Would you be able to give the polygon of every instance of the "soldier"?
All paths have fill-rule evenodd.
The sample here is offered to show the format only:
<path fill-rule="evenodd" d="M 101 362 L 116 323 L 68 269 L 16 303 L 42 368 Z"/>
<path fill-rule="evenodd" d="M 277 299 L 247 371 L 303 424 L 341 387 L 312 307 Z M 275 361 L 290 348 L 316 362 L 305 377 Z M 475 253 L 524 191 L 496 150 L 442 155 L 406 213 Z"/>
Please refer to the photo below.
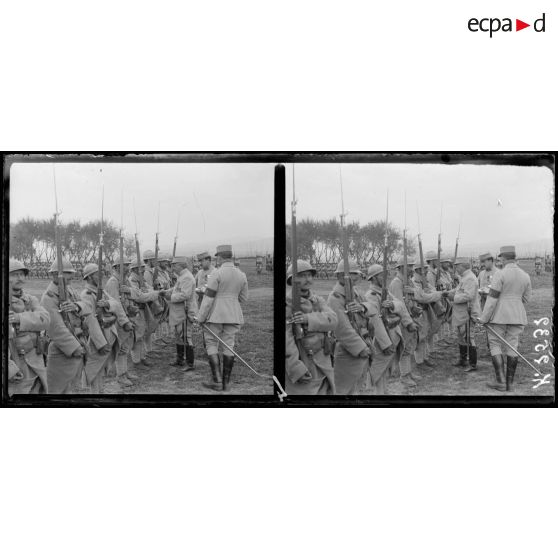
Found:
<path fill-rule="evenodd" d="M 431 335 L 433 324 L 435 325 L 438 319 L 431 305 L 441 300 L 443 292 L 434 290 L 430 285 L 423 287 L 422 280 L 422 276 L 428 272 L 428 265 L 421 266 L 420 262 L 414 266 L 414 274 L 411 282 L 414 300 L 419 304 L 422 310 L 421 316 L 417 318 L 418 332 L 418 338 L 417 347 L 415 351 L 415 361 L 421 368 L 434 366 L 430 359 L 428 344 L 428 340 Z"/>
<path fill-rule="evenodd" d="M 62 258 L 63 277 L 66 283 L 66 300 L 61 303 L 59 297 L 58 260 L 54 261 L 49 270 L 51 281 L 41 299 L 41 305 L 49 312 L 50 322 L 47 332 L 50 342 L 48 349 L 47 368 L 47 378 L 49 394 L 62 394 L 69 393 L 73 382 L 77 379 L 83 368 L 85 359 L 87 355 L 88 331 L 93 310 L 88 303 L 81 300 L 78 295 L 69 285 L 75 275 L 75 270 L 68 259 Z M 64 313 L 67 317 L 67 323 L 63 317 Z"/>
<path fill-rule="evenodd" d="M 450 291 L 454 287 L 453 274 L 454 272 L 452 268 L 453 259 L 447 255 L 442 253 L 440 259 L 440 278 L 436 289 L 445 292 Z M 447 346 L 452 344 L 450 339 L 451 335 L 450 325 L 452 308 L 450 304 L 445 304 L 445 312 L 438 333 L 438 341 Z"/>
<path fill-rule="evenodd" d="M 165 252 L 161 252 L 158 260 L 159 264 L 159 269 L 153 287 L 157 290 L 166 290 L 171 288 L 171 276 L 170 274 L 172 257 L 171 257 L 170 253 Z"/>
<path fill-rule="evenodd" d="M 118 256 L 112 266 L 112 273 L 105 286 L 105 292 L 115 300 L 119 301 L 128 319 L 130 326 L 125 328 L 117 320 L 116 324 L 118 341 L 118 353 L 116 354 L 115 361 L 117 380 L 120 385 L 124 387 L 129 387 L 133 386 L 132 380 L 137 380 L 139 377 L 128 370 L 128 366 L 127 359 L 134 342 L 134 326 L 133 319 L 136 318 L 140 310 L 136 304 L 129 297 L 131 290 L 127 284 L 120 284 L 120 259 Z M 125 257 L 123 263 L 123 268 L 124 282 L 126 279 L 130 264 L 130 260 Z"/>
<path fill-rule="evenodd" d="M 143 260 L 145 264 L 145 269 L 143 273 L 143 277 L 146 285 L 151 288 L 157 291 L 161 289 L 161 282 L 158 277 L 161 273 L 161 258 L 155 259 L 155 252 L 152 250 L 145 250 L 143 254 Z M 143 340 L 145 347 L 145 354 L 148 355 L 153 352 L 153 335 L 158 325 L 158 319 L 163 316 L 165 309 L 163 305 L 158 298 L 149 304 L 150 309 L 155 319 L 148 325 L 148 329 L 144 335 Z M 154 276 L 158 276 L 157 277 L 154 283 Z M 164 283 L 164 274 L 163 281 Z"/>
<path fill-rule="evenodd" d="M 89 304 L 90 308 L 96 308 L 98 320 L 91 320 L 89 332 L 89 353 L 84 370 L 87 384 L 91 389 L 92 393 L 103 393 L 103 378 L 105 369 L 110 362 L 115 360 L 119 351 L 117 324 L 128 333 L 132 331 L 133 327 L 122 306 L 118 300 L 110 296 L 104 289 L 101 300 L 97 301 L 98 281 L 98 264 L 90 263 L 83 268 L 83 276 L 86 282 L 86 287 L 81 293 L 81 299 Z"/>
<path fill-rule="evenodd" d="M 336 342 L 334 356 L 334 381 L 337 395 L 350 395 L 355 394 L 361 380 L 366 373 L 372 354 L 371 346 L 372 342 L 369 330 L 369 319 L 372 315 L 372 305 L 363 298 L 354 287 L 360 280 L 362 276 L 356 261 L 349 259 L 349 272 L 353 289 L 353 301 L 346 303 L 344 274 L 345 267 L 342 259 L 338 264 L 336 270 L 337 282 L 328 298 L 327 304 L 336 314 L 338 323 L 335 332 Z M 354 328 L 348 317 L 348 313 L 353 314 L 357 330 Z"/>
<path fill-rule="evenodd" d="M 414 260 L 408 259 L 407 264 L 408 268 L 407 273 L 407 277 L 404 276 L 404 261 L 402 256 L 398 261 L 396 266 L 397 274 L 391 282 L 389 286 L 389 291 L 392 297 L 404 303 L 410 316 L 415 320 L 419 319 L 422 314 L 422 310 L 413 298 L 414 289 L 411 285 L 410 280 L 413 273 Z M 401 332 L 403 343 L 403 349 L 400 356 L 399 365 L 401 381 L 404 385 L 411 387 L 416 387 L 416 382 L 421 379 L 420 375 L 412 369 L 411 355 L 416 351 L 418 340 L 418 331 L 419 327 L 415 322 L 416 328 L 410 330 L 406 327 L 401 328 Z"/>
<path fill-rule="evenodd" d="M 286 363 L 285 390 L 290 395 L 335 395 L 334 374 L 330 356 L 331 350 L 331 341 L 327 334 L 336 328 L 338 321 L 336 314 L 326 303 L 324 299 L 311 291 L 313 279 L 316 275 L 316 270 L 308 261 L 298 260 L 297 265 L 297 275 L 300 279 L 301 311 L 292 313 L 292 289 L 287 289 L 286 302 L 286 315 L 288 322 L 286 333 Z M 302 360 L 294 337 L 292 323 L 301 324 L 304 336 L 301 342 L 309 357 L 310 369 Z M 292 285 L 292 264 L 287 271 L 287 285 Z"/>
<path fill-rule="evenodd" d="M 263 258 L 260 256 L 256 256 L 256 271 L 259 276 L 262 272 L 263 266 Z"/>
<path fill-rule="evenodd" d="M 458 287 L 448 292 L 444 290 L 443 295 L 453 302 L 452 315 L 452 323 L 457 332 L 459 348 L 459 359 L 454 365 L 460 367 L 470 365 L 465 371 L 469 372 L 477 369 L 477 348 L 474 337 L 471 333 L 471 327 L 478 318 L 480 314 L 480 307 L 477 289 L 477 279 L 471 269 L 470 259 L 461 257 L 456 259 L 456 271 L 460 278 Z"/>
<path fill-rule="evenodd" d="M 148 303 L 158 300 L 159 295 L 159 291 L 156 291 L 146 285 L 142 288 L 139 274 L 144 272 L 144 267 L 142 264 L 138 269 L 138 263 L 136 259 L 130 266 L 130 272 L 127 278 L 127 282 L 130 289 L 129 297 L 135 304 L 139 310 L 137 315 L 130 319 L 134 325 L 134 340 L 131 350 L 132 363 L 135 371 L 144 371 L 149 368 L 149 364 L 146 358 L 146 346 L 144 342 L 144 337 L 154 331 L 157 323 L 154 318 Z"/>
<path fill-rule="evenodd" d="M 201 305 L 203 297 L 207 284 L 208 278 L 213 271 L 215 271 L 215 267 L 212 264 L 211 257 L 208 252 L 204 252 L 196 256 L 201 265 L 201 269 L 197 273 L 195 277 L 195 283 L 196 289 L 195 289 L 198 299 L 198 304 Z"/>
<path fill-rule="evenodd" d="M 426 276 L 428 283 L 432 288 L 436 289 L 436 268 L 438 263 L 437 256 L 437 252 L 432 250 L 428 250 L 425 255 L 425 260 L 428 265 Z"/>
<path fill-rule="evenodd" d="M 485 253 L 479 256 L 479 258 L 481 265 L 484 265 L 484 269 L 479 273 L 478 282 L 481 310 L 483 309 L 490 290 L 492 281 L 497 270 L 494 266 L 494 257 L 489 253 Z"/>
<path fill-rule="evenodd" d="M 409 333 L 414 333 L 419 329 L 409 314 L 404 303 L 388 293 L 386 300 L 382 302 L 383 274 L 383 267 L 378 264 L 373 264 L 368 268 L 367 277 L 370 287 L 365 296 L 366 300 L 371 304 L 372 322 L 374 329 L 374 336 L 372 345 L 373 355 L 370 371 L 372 382 L 376 395 L 385 395 L 385 374 L 397 356 L 401 356 L 404 349 L 404 341 L 402 332 L 399 324 L 402 323 Z"/>
<path fill-rule="evenodd" d="M 10 374 L 9 389 L 10 394 L 48 393 L 48 386 L 46 369 L 43 357 L 46 338 L 40 334 L 50 325 L 50 316 L 47 310 L 40 305 L 36 297 L 24 292 L 23 287 L 29 272 L 23 263 L 14 259 L 9 259 L 9 309 L 8 313 L 9 331 Z"/>
<path fill-rule="evenodd" d="M 216 254 L 218 269 L 213 272 L 209 278 L 197 319 L 200 324 L 205 324 L 209 330 L 216 333 L 230 347 L 234 349 L 235 338 L 244 322 L 241 306 L 248 298 L 248 285 L 246 275 L 234 266 L 232 249 L 231 245 L 222 245 L 217 247 Z M 220 376 L 219 341 L 209 333 L 206 337 L 207 352 L 211 368 L 214 388 Z M 223 347 L 222 390 L 228 392 L 232 369 L 234 364 L 234 356 L 228 348 Z"/>
<path fill-rule="evenodd" d="M 504 267 L 494 275 L 489 294 L 479 322 L 490 324 L 491 328 L 513 347 L 518 348 L 519 338 L 527 322 L 527 317 L 524 305 L 531 299 L 531 281 L 529 275 L 519 268 L 516 262 L 516 252 L 514 246 L 502 246 L 499 256 L 502 260 Z M 504 361 L 502 353 L 502 342 L 489 330 L 488 336 L 493 365 L 495 370 L 496 382 L 487 385 L 493 389 L 511 391 L 518 360 L 516 353 L 505 345 L 506 363 L 505 385 L 504 381 Z"/>
<path fill-rule="evenodd" d="M 186 359 L 186 371 L 193 370 L 195 359 L 191 325 L 195 319 L 198 308 L 195 293 L 195 280 L 187 265 L 187 258 L 183 256 L 175 256 L 172 262 L 172 270 L 177 276 L 177 281 L 173 288 L 162 291 L 169 302 L 169 327 L 174 328 L 175 333 L 177 357 L 171 364 L 172 366 L 183 367 Z"/>

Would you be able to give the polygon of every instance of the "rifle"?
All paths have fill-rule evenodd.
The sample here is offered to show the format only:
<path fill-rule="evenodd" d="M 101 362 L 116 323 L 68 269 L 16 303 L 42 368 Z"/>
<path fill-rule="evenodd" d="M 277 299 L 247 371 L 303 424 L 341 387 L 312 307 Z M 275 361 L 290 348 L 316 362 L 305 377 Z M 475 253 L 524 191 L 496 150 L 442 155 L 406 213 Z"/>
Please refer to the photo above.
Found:
<path fill-rule="evenodd" d="M 438 236 L 437 259 L 436 279 L 435 281 L 436 289 L 441 290 L 440 282 L 441 276 L 441 265 L 440 261 L 441 255 L 441 235 L 442 221 L 442 217 L 443 201 L 441 205 L 440 218 L 440 227 Z"/>
<path fill-rule="evenodd" d="M 296 206 L 297 202 L 296 198 L 295 181 L 295 166 L 293 162 L 293 199 L 291 203 L 291 256 L 292 278 L 291 282 L 292 290 L 292 314 L 302 311 L 301 302 L 300 279 L 298 275 L 297 255 L 298 251 L 297 243 L 296 220 Z M 293 336 L 301 359 L 314 380 L 318 377 L 316 366 L 313 359 L 313 351 L 305 347 L 303 343 L 303 339 L 307 333 L 306 328 L 301 324 L 292 322 L 292 328 Z M 276 182 L 284 180 L 285 168 L 282 164 L 276 167 Z"/>
<path fill-rule="evenodd" d="M 15 341 L 17 326 L 16 324 L 9 324 L 8 337 L 8 342 L 9 350 L 11 354 L 11 358 L 17 365 L 21 375 L 16 378 L 20 380 L 27 376 L 28 371 L 27 364 L 24 358 L 24 351 L 22 355 L 17 348 Z M 12 304 L 11 300 L 12 294 L 10 291 L 9 296 L 9 311 L 12 311 Z"/>
<path fill-rule="evenodd" d="M 408 304 L 409 300 L 408 294 L 404 291 L 408 284 L 408 258 L 406 230 L 407 218 L 406 207 L 406 191 L 405 191 L 404 213 L 405 217 L 404 218 L 403 243 L 403 259 L 404 279 L 403 286 L 404 284 L 403 294 L 405 303 Z"/>
<path fill-rule="evenodd" d="M 121 193 L 121 222 L 119 244 L 119 254 L 120 258 L 119 273 L 119 284 L 121 287 L 124 283 L 124 250 L 123 227 L 123 190 Z"/>
<path fill-rule="evenodd" d="M 417 234 L 419 250 L 420 262 L 421 269 L 420 280 L 423 289 L 427 289 L 427 281 L 426 276 L 424 272 L 424 262 L 423 249 L 420 228 L 420 217 L 418 207 L 418 202 L 417 204 L 417 210 L 418 230 L 418 234 Z"/>
<path fill-rule="evenodd" d="M 453 274 L 454 286 L 455 284 L 455 269 L 458 252 L 459 240 L 460 235 L 461 219 L 461 212 L 460 214 L 460 218 L 457 236 L 456 239 L 454 255 L 453 262 Z"/>
<path fill-rule="evenodd" d="M 156 289 L 156 280 L 158 275 L 159 267 L 158 261 L 159 245 L 159 236 L 160 214 L 160 201 L 158 207 L 158 213 L 157 230 L 155 240 L 155 260 L 153 272 L 152 279 L 153 288 Z"/>
<path fill-rule="evenodd" d="M 135 242 L 136 248 L 137 266 L 137 273 L 140 286 L 142 290 L 145 288 L 145 280 L 141 271 L 141 256 L 138 235 L 137 221 L 137 217 L 135 205 L 135 197 L 133 201 L 134 208 L 135 230 Z"/>
<path fill-rule="evenodd" d="M 104 182 L 102 188 L 102 200 L 101 223 L 98 264 L 98 281 L 96 297 L 96 316 L 101 328 L 109 328 L 116 320 L 116 316 L 106 312 L 104 308 L 99 307 L 98 304 L 103 300 L 103 283 L 104 265 L 103 254 L 104 232 Z M 99 172 L 103 172 L 101 168 Z"/>
<path fill-rule="evenodd" d="M 383 303 L 387 300 L 388 292 L 387 280 L 388 280 L 388 230 L 389 206 L 389 190 L 387 191 L 386 206 L 386 216 L 384 238 L 383 263 L 383 282 L 381 296 L 381 302 Z M 388 311 L 388 309 L 381 307 L 381 315 L 384 326 L 388 329 L 392 329 L 399 324 L 400 320 L 398 316 Z"/>

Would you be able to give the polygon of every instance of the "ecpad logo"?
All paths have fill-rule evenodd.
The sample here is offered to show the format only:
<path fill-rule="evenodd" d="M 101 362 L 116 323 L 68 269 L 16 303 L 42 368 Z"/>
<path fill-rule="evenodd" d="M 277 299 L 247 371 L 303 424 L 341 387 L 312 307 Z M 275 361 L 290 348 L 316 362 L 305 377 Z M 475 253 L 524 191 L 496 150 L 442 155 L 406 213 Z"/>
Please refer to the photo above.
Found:
<path fill-rule="evenodd" d="M 505 18 L 501 19 L 497 18 L 484 18 L 480 19 L 472 18 L 468 22 L 468 29 L 472 32 L 489 32 L 489 36 L 491 39 L 493 34 L 500 31 L 505 32 L 511 32 L 513 31 L 511 18 Z M 533 28 L 535 32 L 545 32 L 545 13 L 543 13 L 541 17 L 533 22 Z M 528 27 L 532 25 L 519 19 L 515 19 L 515 32 L 520 31 Z"/>

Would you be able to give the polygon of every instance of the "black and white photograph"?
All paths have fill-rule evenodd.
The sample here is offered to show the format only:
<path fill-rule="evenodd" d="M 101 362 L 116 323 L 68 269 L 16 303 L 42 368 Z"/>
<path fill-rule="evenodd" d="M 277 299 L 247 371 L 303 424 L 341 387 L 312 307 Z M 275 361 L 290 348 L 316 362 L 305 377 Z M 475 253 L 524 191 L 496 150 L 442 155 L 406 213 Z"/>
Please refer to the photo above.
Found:
<path fill-rule="evenodd" d="M 554 174 L 549 166 L 520 166 L 516 164 L 498 164 L 469 156 L 469 163 L 447 165 L 427 162 L 335 163 L 287 163 L 282 170 L 286 186 L 286 273 L 287 305 L 285 390 L 289 395 L 432 396 L 554 396 L 555 384 L 553 345 L 554 269 L 553 219 L 554 215 Z"/>
<path fill-rule="evenodd" d="M 274 189 L 272 164 L 161 162 L 148 158 L 123 161 L 90 157 L 78 162 L 44 156 L 12 161 L 9 171 L 9 299 L 8 394 L 91 395 L 273 395 L 273 346 Z"/>

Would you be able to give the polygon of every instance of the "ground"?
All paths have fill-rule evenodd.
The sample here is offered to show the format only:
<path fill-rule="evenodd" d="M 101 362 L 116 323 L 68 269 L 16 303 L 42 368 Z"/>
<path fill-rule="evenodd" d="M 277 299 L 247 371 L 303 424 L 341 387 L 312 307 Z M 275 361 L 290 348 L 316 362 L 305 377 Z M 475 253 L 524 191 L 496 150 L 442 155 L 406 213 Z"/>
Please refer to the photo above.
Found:
<path fill-rule="evenodd" d="M 548 364 L 541 360 L 540 364 L 533 362 L 543 355 L 552 355 L 552 350 L 542 350 L 544 343 L 544 339 L 552 340 L 552 311 L 554 303 L 554 294 L 553 277 L 551 273 L 542 272 L 541 276 L 535 276 L 534 261 L 519 261 L 520 266 L 530 274 L 533 288 L 533 296 L 526 308 L 529 322 L 521 337 L 519 351 L 543 374 L 537 377 L 534 370 L 520 360 L 516 371 L 514 395 L 535 396 L 554 396 L 555 376 L 553 357 L 548 357 Z M 453 345 L 448 347 L 437 346 L 437 350 L 433 356 L 436 367 L 425 372 L 421 371 L 422 378 L 416 388 L 410 389 L 405 387 L 397 377 L 389 377 L 387 391 L 388 395 L 503 395 L 485 385 L 494 379 L 494 372 L 487 345 L 484 329 L 479 327 L 475 337 L 479 350 L 478 371 L 466 373 L 461 368 L 451 365 L 458 357 L 458 350 L 455 335 L 452 336 Z M 327 297 L 334 283 L 334 280 L 317 280 L 314 284 L 314 291 L 321 296 Z M 533 321 L 547 317 L 551 325 L 545 326 L 542 321 L 538 326 Z M 367 287 L 367 282 L 363 281 L 356 287 L 363 293 Z M 547 374 L 546 383 L 537 387 L 539 379 L 544 379 Z M 540 327 L 543 331 L 538 333 L 535 339 L 534 334 Z M 549 336 L 541 336 L 546 328 Z M 398 377 L 398 370 L 393 373 Z"/>
<path fill-rule="evenodd" d="M 257 275 L 254 260 L 242 260 L 241 269 L 247 274 L 249 289 L 249 299 L 243 306 L 245 323 L 237 337 L 236 351 L 258 372 L 270 376 L 261 379 L 236 359 L 232 374 L 230 395 L 273 395 L 273 383 L 270 377 L 273 373 L 273 272 L 263 270 L 261 275 Z M 201 332 L 194 334 L 196 361 L 195 370 L 187 372 L 169 365 L 176 353 L 174 341 L 163 326 L 162 335 L 153 345 L 153 352 L 150 359 L 152 363 L 150 370 L 144 372 L 132 388 L 123 388 L 116 381 L 113 370 L 105 379 L 105 393 L 114 394 L 202 394 L 212 395 L 219 393 L 204 387 L 201 383 L 210 379 L 210 369 L 203 349 Z M 32 279 L 25 284 L 25 291 L 40 298 L 48 283 L 48 280 Z M 76 290 L 83 288 L 83 281 L 76 281 L 71 284 Z M 88 393 L 87 388 L 78 388 L 78 393 Z"/>

